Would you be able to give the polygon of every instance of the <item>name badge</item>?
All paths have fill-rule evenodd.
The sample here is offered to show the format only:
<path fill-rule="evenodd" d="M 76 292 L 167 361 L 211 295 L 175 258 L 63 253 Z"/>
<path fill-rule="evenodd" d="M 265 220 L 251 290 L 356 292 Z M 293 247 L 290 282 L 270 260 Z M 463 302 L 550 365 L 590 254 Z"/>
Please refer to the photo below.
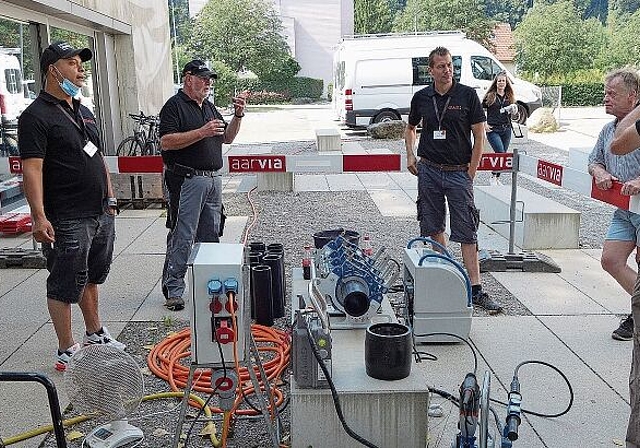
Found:
<path fill-rule="evenodd" d="M 86 153 L 90 156 L 88 157 L 93 157 L 96 152 L 97 152 L 98 148 L 90 141 L 88 141 L 85 145 L 83 149 L 85 153 Z"/>
<path fill-rule="evenodd" d="M 434 130 L 433 133 L 433 139 L 436 140 L 445 140 L 446 138 L 446 130 Z"/>

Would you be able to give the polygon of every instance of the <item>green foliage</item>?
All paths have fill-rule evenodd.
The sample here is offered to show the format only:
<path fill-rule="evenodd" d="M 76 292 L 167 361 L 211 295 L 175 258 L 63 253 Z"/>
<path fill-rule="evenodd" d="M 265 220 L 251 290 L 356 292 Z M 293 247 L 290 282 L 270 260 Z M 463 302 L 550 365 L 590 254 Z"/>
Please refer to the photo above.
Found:
<path fill-rule="evenodd" d="M 471 38 L 480 42 L 486 43 L 493 30 L 494 22 L 486 16 L 484 0 L 452 0 L 448 1 L 436 0 L 408 0 L 405 9 L 395 17 L 393 30 L 399 32 L 406 32 L 440 30 L 450 30 L 459 29 L 463 31 Z"/>
<path fill-rule="evenodd" d="M 236 94 L 235 90 L 238 78 L 235 72 L 225 64 L 223 62 L 213 61 L 212 66 L 218 76 L 218 77 L 214 85 L 214 90 L 215 104 L 222 107 L 226 106 L 232 103 L 232 97 Z"/>
<path fill-rule="evenodd" d="M 390 4 L 388 0 L 354 0 L 354 28 L 356 34 L 363 34 L 386 33 L 390 32 L 392 28 L 392 14 Z"/>
<path fill-rule="evenodd" d="M 539 82 L 543 82 L 553 74 L 571 72 L 576 70 L 594 68 L 593 62 L 606 38 L 602 25 L 595 19 L 582 20 L 578 11 L 570 0 L 561 0 L 550 5 L 537 3 L 527 14 L 522 22 L 515 31 L 516 51 L 516 60 L 520 70 L 531 74 L 535 74 Z"/>
<path fill-rule="evenodd" d="M 640 9 L 640 0 L 609 0 L 609 10 L 610 12 L 618 15 L 628 13 L 634 13 Z"/>
<path fill-rule="evenodd" d="M 174 32 L 173 23 L 175 20 L 175 32 L 176 42 L 173 44 L 182 44 L 188 40 L 191 26 L 191 21 L 189 15 L 189 4 L 188 0 L 167 0 L 169 9 L 169 21 L 172 43 L 174 38 Z"/>
<path fill-rule="evenodd" d="M 597 106 L 603 104 L 603 97 L 604 85 L 602 81 L 595 83 L 574 83 L 562 85 L 562 106 Z"/>
<path fill-rule="evenodd" d="M 222 61 L 236 72 L 248 68 L 260 77 L 280 69 L 289 57 L 289 48 L 282 34 L 282 24 L 271 2 L 259 0 L 218 0 L 207 2 L 195 20 L 189 44 L 193 54 L 199 54 L 205 59 Z"/>
<path fill-rule="evenodd" d="M 521 21 L 523 17 L 530 7 L 527 1 L 517 0 L 486 0 L 486 15 L 490 18 L 498 22 L 506 22 L 510 24 L 513 30 Z"/>
<path fill-rule="evenodd" d="M 606 70 L 627 66 L 640 66 L 640 42 L 638 38 L 640 35 L 640 10 L 633 14 L 625 14 L 621 16 L 612 15 L 609 20 L 607 31 L 608 42 L 606 46 L 603 46 L 602 50 L 596 62 L 598 66 Z"/>
<path fill-rule="evenodd" d="M 305 98 L 319 99 L 323 91 L 323 80 L 305 77 L 295 77 L 283 80 L 262 80 L 255 78 L 238 79 L 237 88 L 239 91 L 248 90 L 255 94 L 260 93 L 262 97 L 268 98 L 264 94 L 265 92 L 269 93 L 279 93 L 288 101 L 292 98 Z"/>

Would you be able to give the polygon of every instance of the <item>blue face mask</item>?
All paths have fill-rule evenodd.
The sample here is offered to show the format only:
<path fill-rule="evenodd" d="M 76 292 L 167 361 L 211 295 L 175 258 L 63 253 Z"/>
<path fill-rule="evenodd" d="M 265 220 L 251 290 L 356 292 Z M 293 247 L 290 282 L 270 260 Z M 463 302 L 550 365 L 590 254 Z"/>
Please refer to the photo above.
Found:
<path fill-rule="evenodd" d="M 72 97 L 74 97 L 79 93 L 80 89 L 80 87 L 79 87 L 66 78 L 63 78 L 62 81 L 59 81 L 59 85 L 63 91 L 63 92 Z M 62 75 L 56 67 L 54 67 L 54 68 L 62 78 Z"/>

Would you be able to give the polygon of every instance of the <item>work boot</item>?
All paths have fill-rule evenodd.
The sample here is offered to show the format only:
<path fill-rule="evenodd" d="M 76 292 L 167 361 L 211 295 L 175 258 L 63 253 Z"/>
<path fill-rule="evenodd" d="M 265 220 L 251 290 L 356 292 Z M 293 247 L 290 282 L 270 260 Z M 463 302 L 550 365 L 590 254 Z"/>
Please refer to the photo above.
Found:
<path fill-rule="evenodd" d="M 618 328 L 612 332 L 612 338 L 616 340 L 623 341 L 628 341 L 632 339 L 633 335 L 634 323 L 632 315 L 630 313 L 625 319 L 621 320 L 620 324 Z"/>
<path fill-rule="evenodd" d="M 167 299 L 166 300 L 164 306 L 168 309 L 172 311 L 179 311 L 185 308 L 185 303 L 182 297 L 172 297 Z"/>
<path fill-rule="evenodd" d="M 492 315 L 500 313 L 503 311 L 502 307 L 490 298 L 486 292 L 480 292 L 472 297 L 472 303 L 477 306 L 485 309 L 488 313 Z"/>

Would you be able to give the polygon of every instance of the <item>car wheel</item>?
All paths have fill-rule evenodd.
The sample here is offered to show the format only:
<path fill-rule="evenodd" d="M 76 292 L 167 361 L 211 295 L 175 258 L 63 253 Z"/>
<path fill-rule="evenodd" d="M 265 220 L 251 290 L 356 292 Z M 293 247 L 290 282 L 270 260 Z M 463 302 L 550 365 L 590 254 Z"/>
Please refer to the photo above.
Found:
<path fill-rule="evenodd" d="M 375 116 L 373 122 L 376 123 L 391 121 L 400 119 L 400 116 L 396 113 L 392 111 L 383 111 L 381 112 Z"/>

